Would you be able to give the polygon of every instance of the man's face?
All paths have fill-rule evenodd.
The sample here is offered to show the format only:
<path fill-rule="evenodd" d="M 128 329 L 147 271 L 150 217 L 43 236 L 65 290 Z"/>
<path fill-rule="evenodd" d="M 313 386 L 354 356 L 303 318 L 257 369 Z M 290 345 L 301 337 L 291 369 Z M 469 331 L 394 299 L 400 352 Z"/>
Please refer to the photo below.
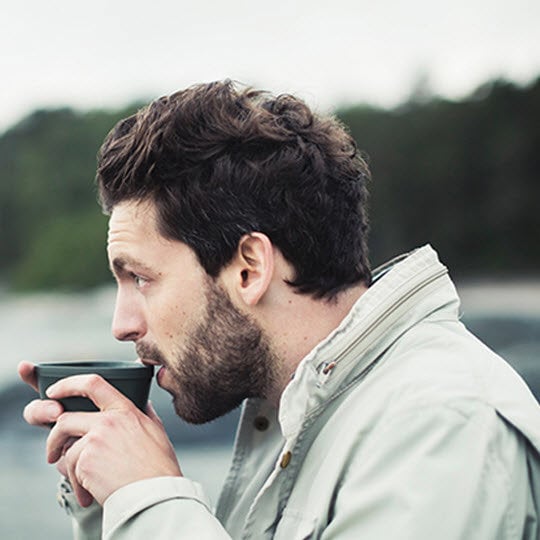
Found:
<path fill-rule="evenodd" d="M 157 376 L 158 384 L 171 393 L 177 414 L 189 422 L 202 423 L 223 415 L 237 406 L 247 397 L 266 397 L 274 384 L 277 359 L 259 325 L 234 305 L 225 289 L 206 274 L 192 250 L 182 242 L 166 239 L 157 232 L 155 208 L 151 203 L 124 202 L 115 207 L 109 221 L 108 254 L 110 263 L 118 284 L 117 298 L 113 324 L 113 333 L 118 340 L 135 342 L 137 352 L 143 362 L 162 365 Z"/>

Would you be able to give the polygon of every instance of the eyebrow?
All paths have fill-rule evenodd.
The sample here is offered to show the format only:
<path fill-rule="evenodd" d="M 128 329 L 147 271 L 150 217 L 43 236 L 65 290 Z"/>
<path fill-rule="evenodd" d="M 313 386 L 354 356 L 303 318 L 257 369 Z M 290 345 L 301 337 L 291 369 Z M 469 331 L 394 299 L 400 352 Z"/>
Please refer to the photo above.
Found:
<path fill-rule="evenodd" d="M 127 255 L 122 255 L 114 258 L 111 264 L 111 269 L 113 273 L 118 274 L 124 273 L 126 271 L 126 267 L 131 267 L 135 270 L 150 273 L 152 273 L 152 269 L 148 266 L 140 261 L 132 257 Z"/>

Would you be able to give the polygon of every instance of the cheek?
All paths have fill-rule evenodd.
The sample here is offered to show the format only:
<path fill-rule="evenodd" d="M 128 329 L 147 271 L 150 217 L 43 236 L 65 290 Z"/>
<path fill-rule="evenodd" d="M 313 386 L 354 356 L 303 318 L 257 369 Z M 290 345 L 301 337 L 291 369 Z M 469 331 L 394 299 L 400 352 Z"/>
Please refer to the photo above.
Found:
<path fill-rule="evenodd" d="M 162 308 L 155 318 L 152 319 L 152 333 L 161 341 L 165 344 L 173 343 L 184 336 L 189 332 L 190 322 L 190 318 L 188 313 L 178 305 L 174 304 Z"/>

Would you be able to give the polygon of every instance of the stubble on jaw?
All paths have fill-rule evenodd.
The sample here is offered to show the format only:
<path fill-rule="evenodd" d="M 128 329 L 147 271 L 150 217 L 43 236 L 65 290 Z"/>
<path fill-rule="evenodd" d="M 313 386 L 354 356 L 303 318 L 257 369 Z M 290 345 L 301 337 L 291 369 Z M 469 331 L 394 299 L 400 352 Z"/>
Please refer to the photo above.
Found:
<path fill-rule="evenodd" d="M 251 397 L 267 398 L 273 391 L 277 380 L 279 361 L 261 327 L 248 315 L 241 312 L 232 302 L 226 291 L 209 277 L 205 287 L 206 304 L 201 320 L 195 323 L 194 327 L 182 343 L 177 343 L 171 359 L 167 359 L 155 345 L 141 343 L 136 346 L 139 357 L 155 360 L 166 366 L 169 375 L 170 385 L 166 390 L 172 394 L 176 413 L 188 423 L 202 424 L 224 415 L 239 406 L 244 399 Z"/>

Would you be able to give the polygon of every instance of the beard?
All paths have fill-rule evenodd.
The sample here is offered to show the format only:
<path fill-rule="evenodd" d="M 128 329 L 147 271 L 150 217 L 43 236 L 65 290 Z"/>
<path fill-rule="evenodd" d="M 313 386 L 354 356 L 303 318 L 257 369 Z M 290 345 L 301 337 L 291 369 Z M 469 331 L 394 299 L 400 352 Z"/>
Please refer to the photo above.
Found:
<path fill-rule="evenodd" d="M 206 305 L 201 319 L 182 343 L 177 343 L 171 359 L 166 359 L 156 345 L 141 343 L 137 344 L 138 357 L 154 360 L 165 366 L 169 376 L 166 390 L 172 395 L 175 412 L 188 423 L 201 424 L 222 416 L 239 406 L 244 399 L 251 397 L 266 398 L 275 385 L 277 378 L 278 357 L 273 352 L 268 339 L 256 321 L 236 308 L 225 290 L 209 278 L 205 290 Z"/>

